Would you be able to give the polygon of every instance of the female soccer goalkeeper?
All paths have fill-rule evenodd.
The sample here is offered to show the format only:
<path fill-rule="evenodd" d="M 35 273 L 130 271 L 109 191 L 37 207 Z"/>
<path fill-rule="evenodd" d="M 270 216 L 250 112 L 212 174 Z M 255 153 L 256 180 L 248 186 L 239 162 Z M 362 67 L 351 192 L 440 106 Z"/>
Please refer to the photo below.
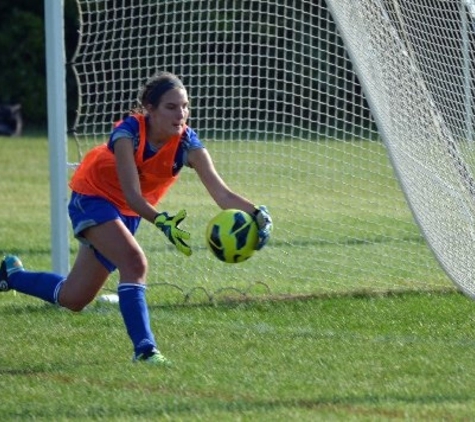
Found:
<path fill-rule="evenodd" d="M 18 257 L 7 255 L 0 265 L 0 291 L 13 290 L 34 296 L 74 311 L 80 311 L 95 298 L 111 272 L 118 268 L 119 274 L 118 296 L 120 310 L 134 349 L 133 360 L 167 365 L 168 361 L 159 351 L 151 329 L 145 295 L 147 258 L 134 236 L 141 219 L 145 219 L 163 232 L 182 254 L 190 256 L 192 252 L 188 242 L 190 234 L 177 227 L 187 214 L 183 209 L 175 215 L 157 211 L 155 207 L 176 180 L 182 166 L 192 167 L 215 202 L 223 209 L 234 208 L 243 210 L 253 215 L 259 229 L 259 239 L 256 249 L 262 248 L 268 241 L 272 227 L 271 217 L 264 206 L 258 207 L 229 188 L 218 174 L 208 153 L 193 130 L 186 125 L 189 114 L 189 103 L 186 88 L 176 76 L 167 72 L 159 72 L 145 84 L 140 94 L 137 109 L 114 128 L 107 144 L 95 147 L 86 156 L 75 172 L 70 183 L 72 193 L 69 205 L 69 213 L 75 235 L 81 243 L 77 258 L 68 276 L 51 273 L 26 271 Z"/>

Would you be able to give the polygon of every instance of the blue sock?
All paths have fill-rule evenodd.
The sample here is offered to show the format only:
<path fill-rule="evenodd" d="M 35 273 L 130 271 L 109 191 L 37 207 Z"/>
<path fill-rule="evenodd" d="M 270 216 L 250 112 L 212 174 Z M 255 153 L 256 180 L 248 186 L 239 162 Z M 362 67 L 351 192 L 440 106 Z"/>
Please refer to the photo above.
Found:
<path fill-rule="evenodd" d="M 146 286 L 142 284 L 130 283 L 120 283 L 118 289 L 119 305 L 128 334 L 132 341 L 134 348 L 135 354 L 146 353 L 156 347 L 156 343 L 150 327 L 150 323 L 148 309 L 145 297 L 145 292 Z"/>
<path fill-rule="evenodd" d="M 54 273 L 22 271 L 18 271 L 8 276 L 8 281 L 10 288 L 19 292 L 39 298 L 51 303 L 56 304 L 61 286 L 65 279 L 65 277 Z"/>

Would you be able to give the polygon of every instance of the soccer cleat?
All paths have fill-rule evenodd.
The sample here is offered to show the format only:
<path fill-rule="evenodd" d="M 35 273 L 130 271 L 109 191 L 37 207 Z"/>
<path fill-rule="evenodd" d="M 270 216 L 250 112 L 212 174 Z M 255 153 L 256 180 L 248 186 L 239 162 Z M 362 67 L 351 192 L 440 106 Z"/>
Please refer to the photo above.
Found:
<path fill-rule="evenodd" d="M 19 271 L 25 271 L 21 261 L 18 257 L 11 255 L 6 255 L 0 265 L 0 292 L 10 290 L 10 287 L 8 281 L 9 276 Z"/>
<path fill-rule="evenodd" d="M 154 365 L 166 366 L 170 366 L 171 362 L 167 359 L 155 348 L 150 351 L 150 352 L 138 354 L 139 355 L 134 355 L 133 360 L 133 362 L 145 362 Z"/>

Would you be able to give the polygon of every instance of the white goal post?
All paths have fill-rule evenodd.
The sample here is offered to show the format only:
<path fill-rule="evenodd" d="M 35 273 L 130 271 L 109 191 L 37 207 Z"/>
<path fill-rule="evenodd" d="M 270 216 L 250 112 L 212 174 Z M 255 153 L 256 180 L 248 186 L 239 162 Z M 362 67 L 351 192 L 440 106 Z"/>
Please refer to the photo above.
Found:
<path fill-rule="evenodd" d="M 69 269 L 69 220 L 66 212 L 68 199 L 67 140 L 66 96 L 66 78 L 63 9 L 63 0 L 44 0 L 45 18 L 46 54 L 47 78 L 47 93 L 49 156 L 50 177 L 51 227 L 51 238 L 53 271 L 65 275 Z"/>
<path fill-rule="evenodd" d="M 473 1 L 467 0 L 438 2 L 414 0 L 298 0 L 203 1 L 199 0 L 133 0 L 129 1 L 77 0 L 80 19 L 80 41 L 71 65 L 78 83 L 78 114 L 73 126 L 79 159 L 90 147 L 106 140 L 112 124 L 133 108 L 140 85 L 157 70 L 168 70 L 180 76 L 188 88 L 192 106 L 191 124 L 215 159 L 218 170 L 233 189 L 270 208 L 276 225 L 270 245 L 242 265 L 222 265 L 205 248 L 204 227 L 218 210 L 189 169 L 159 207 L 172 212 L 187 208 L 186 228 L 192 233 L 194 255 L 184 261 L 146 224 L 137 234 L 148 255 L 150 269 L 149 284 L 168 287 L 189 299 L 195 296 L 266 294 L 278 295 L 339 294 L 452 288 L 446 274 L 465 292 L 473 295 L 473 218 L 475 210 L 472 197 L 473 133 Z M 158 297 L 168 297 L 165 288 Z M 436 263 L 434 253 L 446 272 Z"/>

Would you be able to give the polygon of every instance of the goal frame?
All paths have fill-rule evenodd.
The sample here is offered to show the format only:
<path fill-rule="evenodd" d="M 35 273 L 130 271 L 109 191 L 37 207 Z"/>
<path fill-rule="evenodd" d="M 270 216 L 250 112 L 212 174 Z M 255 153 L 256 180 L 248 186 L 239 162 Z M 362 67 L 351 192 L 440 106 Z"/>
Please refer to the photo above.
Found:
<path fill-rule="evenodd" d="M 67 125 L 66 70 L 64 28 L 64 0 L 44 0 L 45 28 L 46 44 L 47 98 L 48 133 L 50 180 L 50 209 L 52 261 L 52 271 L 61 274 L 67 274 L 69 270 L 69 223 L 67 215 L 68 190 L 67 143 Z"/>
<path fill-rule="evenodd" d="M 48 131 L 50 176 L 51 226 L 52 265 L 55 272 L 65 274 L 69 271 L 70 249 L 70 231 L 67 213 L 67 206 L 69 194 L 68 182 L 69 178 L 68 161 L 68 135 L 67 124 L 66 71 L 64 25 L 64 0 L 44 0 L 45 14 L 46 50 L 48 103 Z M 464 65 L 464 90 L 466 94 L 464 105 L 465 113 L 470 116 L 466 121 L 467 139 L 472 140 L 473 136 L 470 117 L 472 109 L 472 102 L 469 98 L 471 91 L 470 71 L 465 67 L 470 67 L 468 51 L 468 39 L 466 35 L 462 38 Z M 462 18 L 461 23 L 464 33 L 470 29 L 470 17 L 466 15 L 465 10 L 472 12 L 475 8 L 475 0 L 459 0 L 453 4 L 460 8 Z M 371 100 L 371 96 L 366 92 L 365 96 L 370 106 L 372 115 L 378 125 L 378 132 L 384 139 L 390 129 L 386 128 L 383 120 L 379 115 L 378 104 Z M 365 87 L 365 76 L 358 67 L 357 62 L 350 51 L 346 48 L 346 53 L 351 59 L 352 64 L 364 91 L 368 91 Z M 326 6 L 335 20 L 335 11 L 332 7 L 332 0 L 325 0 Z M 301 29 L 299 33 L 307 33 L 305 29 Z M 343 30 L 339 34 L 344 40 Z M 393 164 L 393 170 L 397 170 Z M 317 59 L 319 56 L 312 55 Z M 374 1 L 379 4 L 379 0 Z"/>

